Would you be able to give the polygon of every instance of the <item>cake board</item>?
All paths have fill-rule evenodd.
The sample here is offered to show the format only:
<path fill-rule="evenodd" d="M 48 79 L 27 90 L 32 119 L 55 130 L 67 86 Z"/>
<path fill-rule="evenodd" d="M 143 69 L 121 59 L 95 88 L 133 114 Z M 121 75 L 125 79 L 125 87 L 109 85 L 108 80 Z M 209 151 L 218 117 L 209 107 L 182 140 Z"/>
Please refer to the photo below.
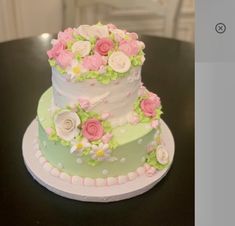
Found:
<path fill-rule="evenodd" d="M 35 148 L 35 140 L 37 143 L 38 127 L 37 121 L 35 118 L 28 127 L 24 135 L 22 145 L 24 162 L 28 170 L 35 180 L 45 187 L 49 190 L 59 195 L 67 198 L 81 201 L 92 202 L 112 202 L 126 199 L 134 197 L 144 193 L 149 190 L 154 186 L 166 175 L 172 164 L 174 155 L 175 148 L 174 143 L 174 139 L 170 130 L 166 124 L 162 119 L 161 122 L 161 126 L 162 132 L 161 136 L 165 146 L 169 153 L 171 164 L 166 168 L 164 170 L 158 171 L 152 176 L 143 175 L 139 176 L 135 179 L 124 184 L 120 184 L 116 185 L 100 187 L 94 186 L 87 186 L 76 184 L 69 183 L 68 181 L 61 180 L 61 178 L 52 175 L 44 169 L 35 155 L 37 150 Z"/>

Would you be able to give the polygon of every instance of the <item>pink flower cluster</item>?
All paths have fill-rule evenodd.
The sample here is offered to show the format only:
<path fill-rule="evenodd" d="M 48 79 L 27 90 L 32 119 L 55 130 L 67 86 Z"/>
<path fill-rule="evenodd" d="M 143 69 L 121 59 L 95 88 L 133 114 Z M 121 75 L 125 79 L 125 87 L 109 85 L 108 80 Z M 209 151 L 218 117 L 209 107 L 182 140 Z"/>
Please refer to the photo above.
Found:
<path fill-rule="evenodd" d="M 156 109 L 160 107 L 161 104 L 160 99 L 156 94 L 152 93 L 150 93 L 149 97 L 145 99 L 142 100 L 140 104 L 141 110 L 143 111 L 144 115 L 150 117 L 154 117 L 156 113 Z"/>
<path fill-rule="evenodd" d="M 120 50 L 126 54 L 128 56 L 132 56 L 136 55 L 139 51 L 139 48 L 136 40 L 123 40 L 120 42 L 119 49 Z"/>
<path fill-rule="evenodd" d="M 50 59 L 54 58 L 61 67 L 66 68 L 71 62 L 73 58 L 73 54 L 68 50 L 66 49 L 66 45 L 68 41 L 72 40 L 73 36 L 72 37 L 73 30 L 72 28 L 68 28 L 63 32 L 59 32 L 58 35 L 58 40 L 55 41 L 52 48 L 48 52 L 47 50 L 47 54 L 49 58 Z"/>
<path fill-rule="evenodd" d="M 83 66 L 87 69 L 93 71 L 99 70 L 101 66 L 103 63 L 103 61 L 101 55 L 99 53 L 95 53 L 95 54 L 90 56 L 86 56 L 83 61 Z"/>
<path fill-rule="evenodd" d="M 118 29 L 115 25 L 111 24 L 105 25 L 95 25 L 91 26 L 87 25 L 82 25 L 77 28 L 68 28 L 62 32 L 59 32 L 57 39 L 52 42 L 53 46 L 47 53 L 49 59 L 54 59 L 57 64 L 64 69 L 70 68 L 73 60 L 74 63 L 74 59 L 78 59 L 76 54 L 79 54 L 76 52 L 71 50 L 71 46 L 75 43 L 80 51 L 86 49 L 88 53 L 83 56 L 78 60 L 82 65 L 85 69 L 92 71 L 105 71 L 104 69 L 107 64 L 109 64 L 108 58 L 113 51 L 120 51 L 129 57 L 137 55 L 142 48 L 143 50 L 143 46 L 142 42 L 138 41 L 138 35 L 135 33 L 130 33 L 124 30 Z M 75 37 L 80 36 L 84 43 L 77 43 L 79 42 Z M 91 43 L 92 38 L 96 38 L 95 43 Z M 90 46 L 86 43 L 91 42 Z"/>

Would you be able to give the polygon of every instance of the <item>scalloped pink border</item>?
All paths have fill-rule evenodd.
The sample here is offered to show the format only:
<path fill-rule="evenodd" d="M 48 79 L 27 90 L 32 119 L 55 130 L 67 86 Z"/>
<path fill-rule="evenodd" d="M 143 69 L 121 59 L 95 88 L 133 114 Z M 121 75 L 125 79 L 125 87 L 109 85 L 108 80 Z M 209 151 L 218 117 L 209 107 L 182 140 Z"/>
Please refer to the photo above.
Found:
<path fill-rule="evenodd" d="M 46 159 L 39 148 L 38 140 L 34 140 L 34 150 L 36 151 L 35 156 L 37 158 L 43 169 L 52 175 L 59 178 L 64 181 L 68 182 L 69 183 L 82 185 L 87 186 L 95 186 L 100 187 L 105 186 L 109 186 L 127 183 L 129 181 L 131 181 L 135 179 L 139 176 L 144 175 L 151 177 L 152 176 L 157 172 L 155 168 L 146 163 L 142 166 L 137 168 L 136 171 L 130 172 L 126 175 L 122 175 L 115 177 L 100 178 L 92 179 L 94 178 L 76 176 L 76 175 L 72 176 L 66 173 L 61 171 L 55 167 L 52 166 Z"/>

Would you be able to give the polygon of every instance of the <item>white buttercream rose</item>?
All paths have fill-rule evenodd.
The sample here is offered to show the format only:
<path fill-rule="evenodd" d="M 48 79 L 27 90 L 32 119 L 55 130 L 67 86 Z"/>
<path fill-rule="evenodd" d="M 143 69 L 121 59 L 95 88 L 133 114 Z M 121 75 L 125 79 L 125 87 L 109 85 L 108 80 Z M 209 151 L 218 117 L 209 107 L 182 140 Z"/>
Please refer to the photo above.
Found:
<path fill-rule="evenodd" d="M 88 41 L 79 41 L 75 42 L 72 46 L 72 52 L 76 54 L 78 54 L 82 57 L 89 55 L 89 54 L 91 50 L 91 43 Z"/>
<path fill-rule="evenodd" d="M 117 52 L 113 52 L 109 58 L 108 61 L 109 66 L 115 71 L 121 73 L 127 72 L 130 68 L 131 64 L 129 57 L 127 55 L 120 51 L 115 51 Z"/>
<path fill-rule="evenodd" d="M 75 137 L 77 136 L 80 130 L 78 128 L 81 122 L 80 119 L 76 113 L 68 110 L 64 110 L 56 114 L 54 118 L 55 127 L 57 135 L 64 140 L 69 141 L 70 141 Z"/>
<path fill-rule="evenodd" d="M 165 165 L 169 163 L 169 155 L 166 149 L 162 146 L 158 146 L 157 150 L 156 151 L 156 158 L 159 163 L 163 165 Z"/>
<path fill-rule="evenodd" d="M 80 25 L 78 28 L 78 33 L 82 36 L 88 40 L 92 37 L 94 36 L 92 26 L 88 25 Z"/>
<path fill-rule="evenodd" d="M 94 36 L 100 38 L 105 38 L 109 36 L 109 34 L 108 27 L 105 25 L 93 25 L 92 27 L 92 31 Z"/>

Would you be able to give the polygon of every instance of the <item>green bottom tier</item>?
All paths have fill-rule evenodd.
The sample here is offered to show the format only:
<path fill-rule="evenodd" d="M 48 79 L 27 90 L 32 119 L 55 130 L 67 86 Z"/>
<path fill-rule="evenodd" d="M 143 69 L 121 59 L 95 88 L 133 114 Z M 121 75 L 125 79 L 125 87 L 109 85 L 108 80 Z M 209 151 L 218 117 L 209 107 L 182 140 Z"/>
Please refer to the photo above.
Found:
<path fill-rule="evenodd" d="M 83 177 L 97 178 L 98 177 L 104 178 L 105 177 L 113 177 L 121 175 L 125 175 L 135 170 L 144 164 L 146 159 L 147 154 L 146 150 L 148 145 L 154 140 L 154 136 L 156 132 L 156 129 L 152 129 L 147 123 L 141 123 L 134 125 L 127 124 L 123 126 L 116 127 L 113 132 L 114 135 L 119 145 L 112 153 L 112 158 L 108 161 L 104 161 L 100 162 L 94 166 L 89 164 L 87 160 L 87 156 L 79 156 L 74 153 L 70 154 L 70 147 L 64 146 L 59 142 L 49 140 L 45 129 L 51 125 L 52 118 L 50 112 L 52 93 L 51 88 L 44 93 L 40 99 L 38 107 L 39 140 L 40 148 L 44 156 L 53 166 L 70 175 L 77 175 Z"/>

